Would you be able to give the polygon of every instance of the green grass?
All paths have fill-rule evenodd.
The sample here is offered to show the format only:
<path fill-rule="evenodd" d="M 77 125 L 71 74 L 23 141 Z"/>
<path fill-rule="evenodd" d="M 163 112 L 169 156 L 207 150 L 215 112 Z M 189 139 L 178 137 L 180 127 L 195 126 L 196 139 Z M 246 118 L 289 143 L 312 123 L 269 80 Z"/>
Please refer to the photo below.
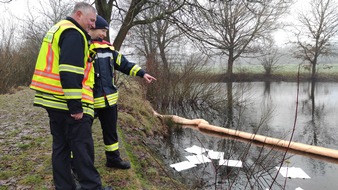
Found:
<path fill-rule="evenodd" d="M 31 185 L 40 184 L 43 180 L 44 179 L 40 177 L 42 176 L 35 174 L 30 175 L 26 176 L 19 182 L 26 185 Z"/>
<path fill-rule="evenodd" d="M 5 189 L 21 188 L 26 189 L 53 189 L 53 179 L 51 161 L 52 137 L 49 130 L 48 117 L 45 109 L 34 107 L 32 104 L 34 92 L 23 86 L 20 91 L 13 94 L 8 94 L 0 95 L 0 107 L 1 113 L 0 117 L 3 122 L 0 123 L 1 135 L 9 138 L 4 138 L 0 140 L 0 144 L 3 150 L 0 156 L 0 177 L 1 183 L 6 185 L 0 186 L 0 190 Z M 93 136 L 95 148 L 95 165 L 100 173 L 104 185 L 113 186 L 116 190 L 132 189 L 156 189 L 162 185 L 155 180 L 162 175 L 155 170 L 159 167 L 153 165 L 152 157 L 145 150 L 142 141 L 152 135 L 154 131 L 162 131 L 161 124 L 153 115 L 150 103 L 141 98 L 144 96 L 137 85 L 133 84 L 128 84 L 128 88 L 120 91 L 121 96 L 125 96 L 120 101 L 124 101 L 121 107 L 119 120 L 120 130 L 120 151 L 123 159 L 132 161 L 132 168 L 128 170 L 122 170 L 110 169 L 105 167 L 105 159 L 104 146 L 99 119 L 95 119 L 93 125 Z M 21 109 L 7 109 L 19 107 Z"/>

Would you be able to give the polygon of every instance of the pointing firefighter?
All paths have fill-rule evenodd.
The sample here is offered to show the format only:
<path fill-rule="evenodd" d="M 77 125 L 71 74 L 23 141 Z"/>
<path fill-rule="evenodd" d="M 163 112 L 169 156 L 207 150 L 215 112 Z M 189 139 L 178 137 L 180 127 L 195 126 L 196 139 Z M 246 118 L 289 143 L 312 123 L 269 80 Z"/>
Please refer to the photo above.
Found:
<path fill-rule="evenodd" d="M 127 75 L 134 76 L 138 76 L 144 78 L 149 83 L 157 79 L 146 73 L 140 66 L 128 61 L 124 55 L 115 50 L 113 46 L 108 42 L 103 40 L 106 36 L 109 29 L 109 24 L 104 18 L 98 15 L 96 20 L 95 27 L 88 32 L 92 39 L 92 43 L 90 47 L 90 51 L 95 52 L 94 64 L 95 76 L 95 82 L 93 91 L 94 95 L 94 104 L 95 112 L 100 121 L 102 130 L 105 147 L 106 161 L 106 166 L 122 169 L 129 169 L 131 164 L 127 161 L 123 161 L 120 156 L 117 129 L 117 121 L 118 113 L 117 108 L 118 90 L 114 82 L 114 77 L 116 70 L 117 70 Z"/>

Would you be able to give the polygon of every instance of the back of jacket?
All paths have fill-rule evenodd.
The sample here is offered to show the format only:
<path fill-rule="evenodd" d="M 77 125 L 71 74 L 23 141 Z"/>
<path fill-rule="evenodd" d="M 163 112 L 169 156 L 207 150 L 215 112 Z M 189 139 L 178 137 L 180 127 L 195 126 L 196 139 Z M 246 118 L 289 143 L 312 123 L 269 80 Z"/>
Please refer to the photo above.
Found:
<path fill-rule="evenodd" d="M 74 113 L 80 113 L 82 112 L 91 116 L 94 116 L 93 94 L 92 89 L 94 81 L 92 63 L 88 62 L 88 42 L 89 36 L 83 28 L 71 18 L 67 18 L 67 20 L 63 20 L 54 25 L 46 34 L 42 43 L 38 58 L 36 64 L 35 69 L 30 88 L 36 91 L 34 102 L 34 106 L 40 106 L 49 109 L 54 109 L 60 111 Z"/>

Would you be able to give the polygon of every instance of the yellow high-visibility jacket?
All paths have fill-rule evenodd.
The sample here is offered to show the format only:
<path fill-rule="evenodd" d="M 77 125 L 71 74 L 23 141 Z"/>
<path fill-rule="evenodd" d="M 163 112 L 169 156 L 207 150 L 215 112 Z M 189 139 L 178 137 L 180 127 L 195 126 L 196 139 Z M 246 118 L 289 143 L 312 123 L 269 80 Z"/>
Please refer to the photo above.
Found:
<path fill-rule="evenodd" d="M 67 100 L 81 100 L 82 104 L 83 113 L 93 116 L 94 115 L 93 104 L 94 102 L 92 89 L 94 84 L 94 70 L 92 62 L 88 61 L 89 52 L 88 41 L 85 34 L 82 30 L 69 20 L 62 20 L 51 28 L 44 37 L 37 61 L 30 88 L 37 91 L 34 100 L 34 105 L 53 109 L 69 111 L 67 104 Z M 59 63 L 60 53 L 59 41 L 62 33 L 68 29 L 75 29 L 83 36 L 84 50 L 83 67 L 75 66 L 68 63 Z M 60 78 L 60 72 L 68 73 L 67 77 L 74 77 L 74 80 L 78 79 L 81 75 L 83 78 L 82 83 L 82 87 L 68 87 L 66 88 L 62 86 Z"/>

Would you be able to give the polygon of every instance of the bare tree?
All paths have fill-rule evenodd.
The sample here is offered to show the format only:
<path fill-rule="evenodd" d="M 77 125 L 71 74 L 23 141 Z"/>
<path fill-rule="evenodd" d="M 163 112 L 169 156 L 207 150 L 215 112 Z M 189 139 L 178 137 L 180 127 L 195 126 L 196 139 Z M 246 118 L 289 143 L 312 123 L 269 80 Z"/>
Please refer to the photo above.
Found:
<path fill-rule="evenodd" d="M 198 1 L 196 0 L 192 3 L 196 6 L 192 6 L 185 10 L 184 16 L 185 18 L 183 22 L 181 18 L 174 21 L 179 24 L 180 27 L 200 48 L 209 53 L 225 54 L 228 58 L 227 63 L 227 75 L 229 80 L 232 80 L 233 67 L 235 60 L 242 56 L 257 52 L 257 46 L 259 41 L 267 36 L 278 27 L 277 22 L 281 15 L 286 12 L 292 0 L 271 0 L 249 1 L 245 0 L 227 1 L 210 1 L 198 6 Z"/>
<path fill-rule="evenodd" d="M 24 38 L 30 41 L 30 43 L 34 43 L 34 48 L 39 49 L 44 36 L 48 29 L 55 24 L 61 20 L 66 18 L 66 16 L 70 15 L 71 9 L 72 11 L 73 5 L 69 1 L 63 0 L 49 0 L 47 7 L 44 1 L 39 0 L 38 4 L 40 5 L 34 10 L 29 7 L 28 15 L 24 18 L 18 18 L 25 23 L 25 27 L 23 29 Z M 27 6 L 30 7 L 29 3 Z"/>
<path fill-rule="evenodd" d="M 102 0 L 95 0 L 95 6 L 99 15 L 103 17 L 109 24 L 111 20 L 112 11 L 113 7 L 114 6 L 112 5 L 117 3 L 116 0 L 100 1 Z M 110 42 L 110 31 L 108 31 L 107 34 L 106 38 L 103 40 Z M 115 5 L 115 7 L 118 7 L 118 5 Z"/>
<path fill-rule="evenodd" d="M 314 81 L 316 78 L 316 67 L 318 63 L 318 59 L 322 56 L 327 56 L 333 54 L 332 49 L 332 40 L 336 35 L 338 31 L 338 14 L 337 10 L 338 8 L 336 0 L 310 0 L 310 8 L 300 13 L 298 19 L 301 25 L 296 27 L 297 31 L 296 35 L 297 39 L 296 46 L 297 44 L 297 50 L 294 54 L 295 57 L 307 62 L 311 64 L 311 77 Z"/>
<path fill-rule="evenodd" d="M 95 0 L 95 4 L 97 8 L 99 14 L 104 16 L 109 22 L 112 21 L 114 25 L 119 27 L 116 37 L 113 43 L 115 49 L 119 50 L 130 29 L 137 25 L 141 25 L 153 23 L 154 21 L 161 20 L 167 18 L 172 14 L 177 11 L 186 4 L 186 0 L 175 0 L 171 1 L 153 0 L 132 0 L 127 2 L 123 1 L 112 0 L 106 1 Z M 150 17 L 140 17 L 139 13 L 155 7 L 158 11 L 157 14 Z M 169 2 L 172 5 L 169 9 L 168 6 Z"/>
<path fill-rule="evenodd" d="M 132 32 L 136 38 L 132 40 L 138 42 L 138 41 L 142 44 L 137 45 L 139 50 L 147 57 L 151 55 L 155 56 L 155 54 L 159 54 L 160 60 L 163 65 L 163 69 L 166 74 L 164 77 L 169 78 L 170 70 L 170 60 L 168 60 L 168 52 L 172 52 L 172 49 L 178 49 L 172 46 L 179 46 L 181 39 L 182 35 L 178 28 L 167 19 L 165 19 L 154 21 L 153 23 L 145 25 L 140 25 L 135 28 Z M 153 17 L 157 15 L 161 8 L 154 7 L 142 13 L 142 18 Z M 169 8 L 176 5 L 174 4 L 168 3 Z M 131 42 L 134 44 L 136 42 Z"/>
<path fill-rule="evenodd" d="M 280 67 L 279 60 L 284 55 L 280 53 L 279 49 L 274 43 L 272 40 L 263 40 L 261 44 L 261 49 L 260 47 L 259 51 L 261 55 L 258 59 L 263 67 L 265 71 L 265 75 L 268 76 L 269 76 Z"/>
<path fill-rule="evenodd" d="M 15 28 L 13 24 L 6 24 L 3 20 L 0 26 L 0 60 L 1 58 L 0 65 L 0 94 L 4 93 L 10 89 L 13 85 L 14 82 L 12 78 L 11 79 L 11 74 L 14 70 L 13 65 L 14 60 L 16 55 L 15 50 L 13 47 L 15 43 L 12 39 L 14 38 L 15 34 Z"/>
<path fill-rule="evenodd" d="M 69 1 L 61 0 L 48 0 L 48 6 L 46 6 L 45 1 L 39 1 L 36 9 L 31 8 L 29 4 L 26 5 L 29 7 L 28 12 L 29 13 L 22 18 L 16 18 L 18 21 L 18 25 L 23 27 L 17 27 L 17 32 L 12 26 L 4 25 L 4 26 L 8 27 L 10 34 L 2 36 L 5 38 L 1 41 L 8 44 L 1 45 L 1 50 L 4 62 L 2 66 L 0 63 L 0 75 L 6 78 L 0 84 L 3 88 L 4 92 L 11 87 L 15 87 L 21 85 L 28 85 L 34 71 L 35 62 L 44 36 L 48 29 L 54 24 L 65 17 L 70 13 L 72 6 Z M 16 39 L 21 39 L 17 36 L 23 37 L 21 41 L 16 41 Z M 7 48 L 3 49 L 2 47 L 16 47 L 14 48 Z M 15 22 L 13 18 L 11 25 Z M 2 75 L 3 70 L 6 74 Z"/>

